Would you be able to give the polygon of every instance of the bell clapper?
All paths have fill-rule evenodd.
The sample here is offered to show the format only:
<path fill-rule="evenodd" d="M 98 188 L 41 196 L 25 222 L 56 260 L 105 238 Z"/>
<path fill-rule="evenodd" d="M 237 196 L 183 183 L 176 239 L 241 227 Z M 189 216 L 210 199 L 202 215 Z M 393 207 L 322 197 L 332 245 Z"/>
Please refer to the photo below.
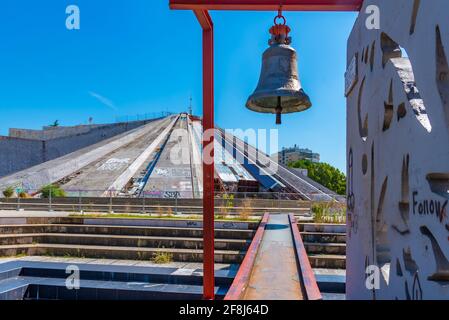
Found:
<path fill-rule="evenodd" d="M 281 120 L 282 111 L 281 98 L 282 97 L 278 96 L 277 105 L 276 110 L 275 108 L 276 114 L 276 124 L 279 125 L 282 123 Z"/>

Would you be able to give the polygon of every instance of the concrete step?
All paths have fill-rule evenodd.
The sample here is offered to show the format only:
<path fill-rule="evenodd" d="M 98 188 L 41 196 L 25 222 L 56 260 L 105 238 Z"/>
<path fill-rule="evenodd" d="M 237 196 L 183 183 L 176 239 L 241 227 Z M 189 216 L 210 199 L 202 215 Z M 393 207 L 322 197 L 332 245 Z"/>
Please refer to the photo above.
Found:
<path fill-rule="evenodd" d="M 21 245 L 6 245 L 0 246 L 0 256 L 35 255 L 66 256 L 93 258 L 143 260 L 151 260 L 158 254 L 168 253 L 172 255 L 173 261 L 180 262 L 203 262 L 203 251 L 198 249 L 159 248 L 142 248 L 130 247 L 108 246 L 77 245 L 55 244 L 23 244 Z M 223 250 L 215 250 L 215 263 L 241 263 L 245 255 L 245 251 Z"/>
<path fill-rule="evenodd" d="M 345 293 L 345 286 L 346 286 L 345 282 L 340 281 L 336 276 L 316 276 L 317 283 L 321 293 Z M 334 279 L 331 278 L 336 278 Z"/>
<path fill-rule="evenodd" d="M 341 255 L 345 255 L 346 253 L 346 244 L 344 243 L 311 243 L 305 242 L 304 245 L 308 254 L 328 254 Z"/>
<path fill-rule="evenodd" d="M 29 283 L 25 280 L 18 277 L 11 277 L 13 278 L 8 278 L 0 281 L 0 301 L 9 300 L 23 300 L 25 294 L 28 289 Z"/>
<path fill-rule="evenodd" d="M 319 288 L 322 293 L 340 293 L 344 294 L 346 291 L 346 274 L 345 270 L 339 269 L 313 269 Z"/>
<path fill-rule="evenodd" d="M 325 300 L 346 300 L 346 294 L 344 293 L 330 293 L 322 292 L 322 299 Z"/>
<path fill-rule="evenodd" d="M 39 239 L 38 234 L 4 234 L 0 235 L 0 246 L 3 245 L 13 245 L 30 244 L 37 243 L 38 237 Z"/>
<path fill-rule="evenodd" d="M 342 224 L 329 224 L 307 223 L 299 223 L 298 226 L 301 232 L 313 232 L 334 233 L 346 233 L 346 225 Z"/>
<path fill-rule="evenodd" d="M 344 255 L 321 254 L 308 254 L 309 260 L 313 268 L 317 268 L 340 269 L 345 269 L 346 267 L 346 256 Z"/>
<path fill-rule="evenodd" d="M 95 260 L 99 263 L 80 263 L 79 260 L 76 264 L 80 272 L 80 279 L 85 280 L 114 281 L 129 282 L 142 282 L 195 285 L 202 285 L 203 281 L 203 270 L 189 267 L 177 267 L 161 265 L 144 266 L 126 265 L 114 265 L 102 264 L 100 260 Z M 0 281 L 10 278 L 19 277 L 61 278 L 66 279 L 67 275 L 66 271 L 68 266 L 75 264 L 70 262 L 45 262 L 22 260 L 18 260 L 5 263 L 0 265 Z M 215 284 L 218 286 L 230 286 L 238 269 L 238 265 L 229 265 L 228 267 L 215 270 Z"/>
<path fill-rule="evenodd" d="M 346 243 L 346 234 L 344 233 L 334 233 L 314 232 L 301 232 L 301 235 L 304 242 L 313 243 Z"/>
<path fill-rule="evenodd" d="M 22 269 L 21 268 L 14 265 L 10 265 L 10 264 L 11 263 L 7 262 L 3 264 L 2 263 L 0 270 L 0 281 L 5 280 L 9 278 L 15 277 L 20 275 Z"/>
<path fill-rule="evenodd" d="M 51 278 L 27 277 L 16 277 L 0 282 L 0 299 L 31 300 L 135 300 L 197 300 L 201 299 L 203 290 L 201 285 L 186 285 L 146 282 L 130 282 L 112 281 L 82 280 L 80 283 L 80 289 L 74 290 L 69 290 L 66 286 L 65 279 Z M 218 299 L 223 298 L 227 289 L 226 287 L 215 287 L 215 292 Z"/>
<path fill-rule="evenodd" d="M 33 244 L 64 244 L 104 246 L 109 246 L 155 248 L 169 248 L 192 249 L 203 249 L 203 238 L 197 238 L 161 237 L 137 236 L 109 235 L 89 234 L 75 234 L 49 233 L 41 234 L 37 233 L 35 234 L 14 234 L 0 235 L 0 245 Z M 237 250 L 239 251 L 246 250 L 250 244 L 250 240 L 228 239 L 215 239 L 215 249 L 220 250 Z"/>
<path fill-rule="evenodd" d="M 82 234 L 115 235 L 131 236 L 178 237 L 186 237 L 201 238 L 203 234 L 202 229 L 198 228 L 159 227 L 123 226 L 99 225 L 84 225 L 62 224 L 27 224 L 25 225 L 0 225 L 0 234 L 12 234 L 53 233 Z M 241 239 L 250 240 L 254 237 L 255 230 L 217 229 L 215 229 L 215 237 L 218 239 Z"/>

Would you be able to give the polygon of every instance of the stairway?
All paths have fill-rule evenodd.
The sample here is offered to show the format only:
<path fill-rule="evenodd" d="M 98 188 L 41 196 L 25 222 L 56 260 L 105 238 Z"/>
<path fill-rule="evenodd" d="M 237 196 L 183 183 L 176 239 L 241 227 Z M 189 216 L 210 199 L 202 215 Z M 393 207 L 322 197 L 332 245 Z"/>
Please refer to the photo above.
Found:
<path fill-rule="evenodd" d="M 168 300 L 181 300 L 202 299 L 202 270 L 171 267 L 147 267 L 128 265 L 112 265 L 85 263 L 79 261 L 63 263 L 59 262 L 47 262 L 18 260 L 0 264 L 0 300 Z M 216 283 L 215 292 L 217 299 L 222 299 L 230 286 L 235 275 L 235 268 L 229 267 L 215 271 L 215 279 Z M 80 280 L 80 288 L 76 290 L 68 288 L 66 284 L 67 274 L 67 267 L 75 265 L 79 268 Z"/>
<path fill-rule="evenodd" d="M 300 223 L 299 227 L 301 234 L 310 262 L 315 274 L 319 287 L 324 299 L 329 299 L 336 300 L 345 299 L 346 265 L 346 225 L 305 223 Z"/>
<path fill-rule="evenodd" d="M 12 257 L 12 261 L 0 263 L 0 300 L 75 299 L 202 299 L 202 275 L 203 247 L 202 230 L 195 221 L 153 221 L 140 219 L 128 220 L 128 224 L 122 220 L 112 219 L 106 223 L 107 219 L 81 219 L 65 218 L 61 219 L 43 218 L 36 224 L 0 225 L 0 257 Z M 216 288 L 217 298 L 223 298 L 229 287 L 254 235 L 257 223 L 222 222 L 216 224 L 215 236 Z M 66 266 L 74 264 L 80 268 L 81 282 L 81 290 L 67 290 L 65 282 L 67 277 Z M 170 258 L 161 264 L 154 260 L 160 255 Z M 174 226 L 181 223 L 192 227 Z M 146 267 L 134 267 L 136 263 Z M 33 258 L 44 259 L 35 261 L 29 260 Z M 134 225 L 144 223 L 151 225 Z M 60 264 L 61 260 L 69 262 Z"/>
<path fill-rule="evenodd" d="M 47 224 L 7 225 L 0 225 L 0 257 L 23 255 L 37 255 L 64 256 L 117 259 L 150 260 L 159 254 L 169 254 L 175 262 L 202 262 L 202 250 L 203 246 L 202 229 L 196 227 L 192 228 L 145 226 L 127 226 L 75 224 L 51 223 Z M 238 230 L 222 228 L 215 231 L 216 240 L 215 245 L 216 252 L 215 257 L 215 263 L 241 263 L 255 231 L 251 229 L 242 229 Z"/>

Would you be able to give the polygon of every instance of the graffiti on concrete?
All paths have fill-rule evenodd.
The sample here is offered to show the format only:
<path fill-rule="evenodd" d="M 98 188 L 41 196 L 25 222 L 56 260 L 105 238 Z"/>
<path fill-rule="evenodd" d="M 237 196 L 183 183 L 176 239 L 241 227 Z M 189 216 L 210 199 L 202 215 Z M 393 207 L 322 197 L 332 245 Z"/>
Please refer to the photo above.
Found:
<path fill-rule="evenodd" d="M 180 196 L 180 192 L 176 191 L 166 191 L 162 193 L 163 198 L 174 199 L 179 198 Z"/>
<path fill-rule="evenodd" d="M 119 170 L 124 168 L 129 164 L 130 160 L 129 158 L 120 159 L 116 158 L 111 158 L 109 159 L 98 167 L 97 170 L 100 171 L 114 171 Z"/>
<path fill-rule="evenodd" d="M 447 217 L 446 210 L 447 205 L 449 200 L 442 202 L 437 200 L 431 199 L 427 199 L 419 200 L 419 192 L 414 190 L 413 195 L 413 214 L 426 215 L 430 215 L 435 216 L 441 223 Z"/>
<path fill-rule="evenodd" d="M 353 154 L 352 149 L 350 149 L 348 159 L 348 184 L 347 207 L 347 217 L 349 228 L 348 237 L 351 237 L 352 232 L 357 233 L 358 223 L 358 217 L 355 211 L 355 206 L 354 208 L 355 201 L 353 189 Z"/>
<path fill-rule="evenodd" d="M 415 273 L 412 290 L 413 290 L 413 294 L 412 299 L 415 300 L 422 300 L 423 298 L 423 293 L 420 281 L 418 272 L 416 273 Z"/>
<path fill-rule="evenodd" d="M 409 212 L 410 208 L 409 197 L 409 192 L 410 188 L 409 183 L 409 172 L 410 158 L 408 154 L 403 157 L 402 161 L 401 180 L 401 199 L 399 203 L 399 211 L 401 219 L 400 223 L 404 225 L 399 226 L 395 224 L 392 225 L 393 230 L 397 231 L 401 235 L 405 235 L 410 233 L 409 227 L 408 225 L 410 216 Z"/>
<path fill-rule="evenodd" d="M 413 278 L 412 293 L 412 295 L 410 294 L 407 280 L 405 280 L 405 288 L 406 300 L 422 300 L 423 298 L 423 294 L 421 284 L 419 278 L 418 272 L 416 272 Z"/>
<path fill-rule="evenodd" d="M 397 276 L 402 277 L 403 275 L 402 267 L 401 266 L 400 262 L 398 258 L 396 258 L 396 272 Z"/>

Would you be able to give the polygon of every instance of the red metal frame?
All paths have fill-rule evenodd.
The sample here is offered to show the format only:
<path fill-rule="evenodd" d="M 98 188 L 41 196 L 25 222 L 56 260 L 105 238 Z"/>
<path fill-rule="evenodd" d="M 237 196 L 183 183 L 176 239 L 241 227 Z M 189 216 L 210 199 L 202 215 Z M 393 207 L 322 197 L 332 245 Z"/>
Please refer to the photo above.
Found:
<path fill-rule="evenodd" d="M 170 0 L 170 9 L 191 10 L 239 10 L 262 11 L 277 11 L 281 4 L 283 11 L 359 11 L 363 3 L 363 0 Z"/>
<path fill-rule="evenodd" d="M 214 42 L 213 23 L 207 11 L 198 10 L 194 12 L 203 30 L 203 118 L 202 122 L 203 128 L 203 157 L 211 157 L 210 161 L 203 161 L 203 260 L 203 298 L 209 300 L 214 300 L 214 202 L 214 124 Z M 206 154 L 206 150 L 210 150 L 210 154 Z"/>
<path fill-rule="evenodd" d="M 263 11 L 277 11 L 282 4 L 282 11 L 359 11 L 363 4 L 363 0 L 170 0 L 170 9 L 193 10 L 203 30 L 203 133 L 214 128 L 214 41 L 213 22 L 207 10 L 240 10 Z M 203 263 L 204 267 L 203 294 L 203 299 L 214 299 L 214 163 L 207 163 L 203 162 L 203 224 L 204 236 Z M 203 137 L 203 157 L 206 149 L 213 157 L 213 135 Z"/>

